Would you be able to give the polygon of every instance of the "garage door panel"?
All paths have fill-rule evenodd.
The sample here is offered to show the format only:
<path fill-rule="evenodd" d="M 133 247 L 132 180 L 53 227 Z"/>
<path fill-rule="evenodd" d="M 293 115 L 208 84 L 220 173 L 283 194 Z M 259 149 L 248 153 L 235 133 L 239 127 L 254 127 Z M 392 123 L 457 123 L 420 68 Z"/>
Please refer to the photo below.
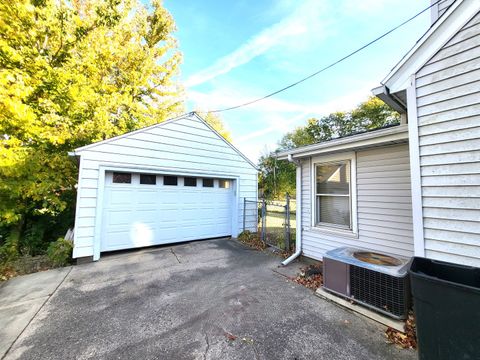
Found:
<path fill-rule="evenodd" d="M 155 225 L 158 220 L 158 216 L 157 211 L 155 208 L 151 209 L 146 209 L 138 208 L 140 209 L 136 209 L 136 211 L 132 211 L 131 215 L 131 219 L 132 219 L 139 222 L 151 223 Z"/>
<path fill-rule="evenodd" d="M 229 189 L 219 188 L 187 187 L 183 186 L 183 181 L 179 181 L 180 186 L 165 186 L 162 181 L 157 181 L 157 185 L 135 184 L 111 184 L 112 177 L 106 176 L 104 203 L 104 214 L 102 224 L 102 243 L 101 250 L 106 251 L 162 244 L 231 235 L 233 192 Z M 196 183 L 201 184 L 200 178 Z"/>
<path fill-rule="evenodd" d="M 127 248 L 130 246 L 131 242 L 128 231 L 116 231 L 114 232 L 109 232 L 106 237 L 106 241 L 102 242 L 103 248 L 102 250 L 116 250 L 120 248 Z"/>
<path fill-rule="evenodd" d="M 135 197 L 135 193 L 128 189 L 114 188 L 109 194 L 109 196 L 107 196 L 108 203 L 107 203 L 109 207 L 115 207 L 118 205 L 129 205 L 133 203 Z"/>
<path fill-rule="evenodd" d="M 159 210 L 159 215 L 158 219 L 162 221 L 160 222 L 178 222 L 178 209 L 163 209 L 163 208 Z"/>
<path fill-rule="evenodd" d="M 110 226 L 112 227 L 116 227 L 124 225 L 124 226 L 128 226 L 131 220 L 131 210 L 123 210 L 119 211 L 114 211 L 107 213 L 105 219 Z M 107 229 L 110 228 L 109 226 Z"/>
<path fill-rule="evenodd" d="M 137 203 L 140 205 L 156 205 L 157 201 L 157 196 L 158 196 L 157 192 L 153 191 L 147 191 L 149 192 L 143 191 L 139 191 L 137 194 Z"/>

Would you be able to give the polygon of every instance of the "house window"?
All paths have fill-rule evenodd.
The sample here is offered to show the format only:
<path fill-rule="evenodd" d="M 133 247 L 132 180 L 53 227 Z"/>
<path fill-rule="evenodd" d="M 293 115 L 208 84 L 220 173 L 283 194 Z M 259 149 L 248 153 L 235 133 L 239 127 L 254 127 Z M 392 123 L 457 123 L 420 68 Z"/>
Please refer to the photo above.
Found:
<path fill-rule="evenodd" d="M 178 178 L 175 176 L 164 176 L 163 179 L 163 183 L 164 185 L 175 186 L 178 184 Z"/>
<path fill-rule="evenodd" d="M 202 182 L 203 183 L 203 187 L 214 187 L 214 180 L 210 178 L 204 178 Z"/>
<path fill-rule="evenodd" d="M 130 184 L 132 179 L 132 177 L 131 173 L 124 173 L 114 172 L 113 175 L 113 183 L 125 183 Z"/>
<path fill-rule="evenodd" d="M 315 164 L 315 226 L 327 226 L 343 229 L 353 229 L 352 222 L 351 178 L 351 160 L 342 160 L 333 162 L 319 163 Z"/>
<path fill-rule="evenodd" d="M 140 174 L 140 184 L 151 185 L 155 185 L 156 183 L 156 175 L 148 174 Z"/>
<path fill-rule="evenodd" d="M 219 182 L 219 188 L 226 188 L 226 189 L 230 188 L 230 182 L 231 181 L 227 180 L 220 179 Z"/>
<path fill-rule="evenodd" d="M 197 179 L 195 178 L 189 177 L 185 177 L 184 180 L 184 186 L 192 187 L 196 187 L 197 185 Z"/>

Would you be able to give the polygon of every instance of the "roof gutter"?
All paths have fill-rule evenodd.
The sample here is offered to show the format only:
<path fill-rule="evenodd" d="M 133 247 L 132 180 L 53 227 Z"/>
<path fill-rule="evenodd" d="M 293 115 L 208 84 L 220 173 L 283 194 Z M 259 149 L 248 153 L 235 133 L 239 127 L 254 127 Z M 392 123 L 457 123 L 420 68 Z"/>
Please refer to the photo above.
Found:
<path fill-rule="evenodd" d="M 301 198 L 302 200 L 301 191 L 301 164 L 299 160 L 293 159 L 292 154 L 288 154 L 287 161 L 294 163 L 296 166 L 296 207 L 297 211 L 301 214 L 301 205 L 302 207 Z M 296 244 L 295 249 L 296 249 L 295 253 L 281 263 L 284 267 L 287 265 L 298 257 L 302 252 L 302 231 L 301 216 L 296 216 Z"/>
<path fill-rule="evenodd" d="M 288 160 L 289 155 L 297 159 L 310 156 L 319 156 L 321 154 L 355 150 L 372 146 L 376 146 L 389 143 L 395 143 L 408 141 L 408 126 L 405 124 L 401 124 L 397 126 L 393 126 L 388 128 L 364 133 L 336 139 L 305 146 L 280 152 L 275 155 L 278 160 Z"/>
<path fill-rule="evenodd" d="M 373 95 L 377 97 L 396 111 L 404 115 L 407 111 L 407 105 L 397 97 L 393 94 L 391 94 L 389 89 L 386 85 L 382 85 L 373 89 L 372 90 Z"/>

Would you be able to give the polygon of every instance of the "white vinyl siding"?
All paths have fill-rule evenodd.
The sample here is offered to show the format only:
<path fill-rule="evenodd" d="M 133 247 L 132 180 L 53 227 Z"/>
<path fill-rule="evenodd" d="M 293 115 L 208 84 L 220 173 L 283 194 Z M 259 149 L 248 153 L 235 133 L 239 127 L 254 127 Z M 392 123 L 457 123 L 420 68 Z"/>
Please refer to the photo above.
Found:
<path fill-rule="evenodd" d="M 438 3 L 438 11 L 439 15 L 438 17 L 442 16 L 448 8 L 455 0 L 440 0 Z M 438 0 L 434 0 L 436 1 Z"/>
<path fill-rule="evenodd" d="M 97 198 L 99 191 L 100 168 L 101 167 L 123 167 L 130 170 L 135 168 L 137 172 L 190 176 L 210 175 L 215 178 L 229 179 L 232 175 L 239 179 L 238 210 L 238 228 L 241 232 L 243 225 L 243 198 L 257 201 L 257 171 L 247 160 L 203 123 L 194 116 L 190 116 L 141 130 L 113 140 L 80 150 L 81 159 L 79 167 L 79 179 L 77 199 L 77 211 L 76 216 L 74 257 L 92 256 L 95 236 Z M 257 209 L 247 216 L 246 228 L 256 232 L 257 218 Z"/>
<path fill-rule="evenodd" d="M 437 19 L 441 17 L 448 9 L 449 6 L 454 3 L 455 0 L 431 0 L 432 7 L 431 10 L 431 17 L 432 23 L 435 23 Z"/>
<path fill-rule="evenodd" d="M 302 160 L 302 242 L 303 254 L 308 257 L 321 260 L 326 251 L 343 246 L 357 247 L 407 257 L 413 255 L 413 241 L 411 199 L 408 145 L 385 146 L 356 152 L 356 174 L 358 237 L 349 234 L 343 235 L 337 233 L 318 230 L 312 227 L 311 180 L 311 168 L 312 164 L 310 159 Z"/>
<path fill-rule="evenodd" d="M 480 81 L 480 14 L 478 14 L 459 31 L 416 75 L 417 108 L 418 112 L 420 168 L 422 188 L 425 251 L 426 257 L 470 265 L 480 266 Z"/>

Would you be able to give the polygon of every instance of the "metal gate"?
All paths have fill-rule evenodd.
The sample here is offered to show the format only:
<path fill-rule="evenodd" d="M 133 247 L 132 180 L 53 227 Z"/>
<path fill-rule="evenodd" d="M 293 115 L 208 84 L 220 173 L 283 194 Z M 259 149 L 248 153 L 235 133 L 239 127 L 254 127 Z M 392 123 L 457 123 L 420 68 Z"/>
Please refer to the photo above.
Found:
<path fill-rule="evenodd" d="M 266 245 L 277 248 L 281 250 L 289 252 L 295 250 L 296 216 L 296 204 L 295 200 L 291 200 L 289 195 L 286 194 L 285 200 L 270 200 L 252 201 L 244 199 L 243 224 L 243 230 L 245 230 L 246 217 L 249 212 L 251 212 L 253 207 L 258 211 L 258 236 Z"/>

